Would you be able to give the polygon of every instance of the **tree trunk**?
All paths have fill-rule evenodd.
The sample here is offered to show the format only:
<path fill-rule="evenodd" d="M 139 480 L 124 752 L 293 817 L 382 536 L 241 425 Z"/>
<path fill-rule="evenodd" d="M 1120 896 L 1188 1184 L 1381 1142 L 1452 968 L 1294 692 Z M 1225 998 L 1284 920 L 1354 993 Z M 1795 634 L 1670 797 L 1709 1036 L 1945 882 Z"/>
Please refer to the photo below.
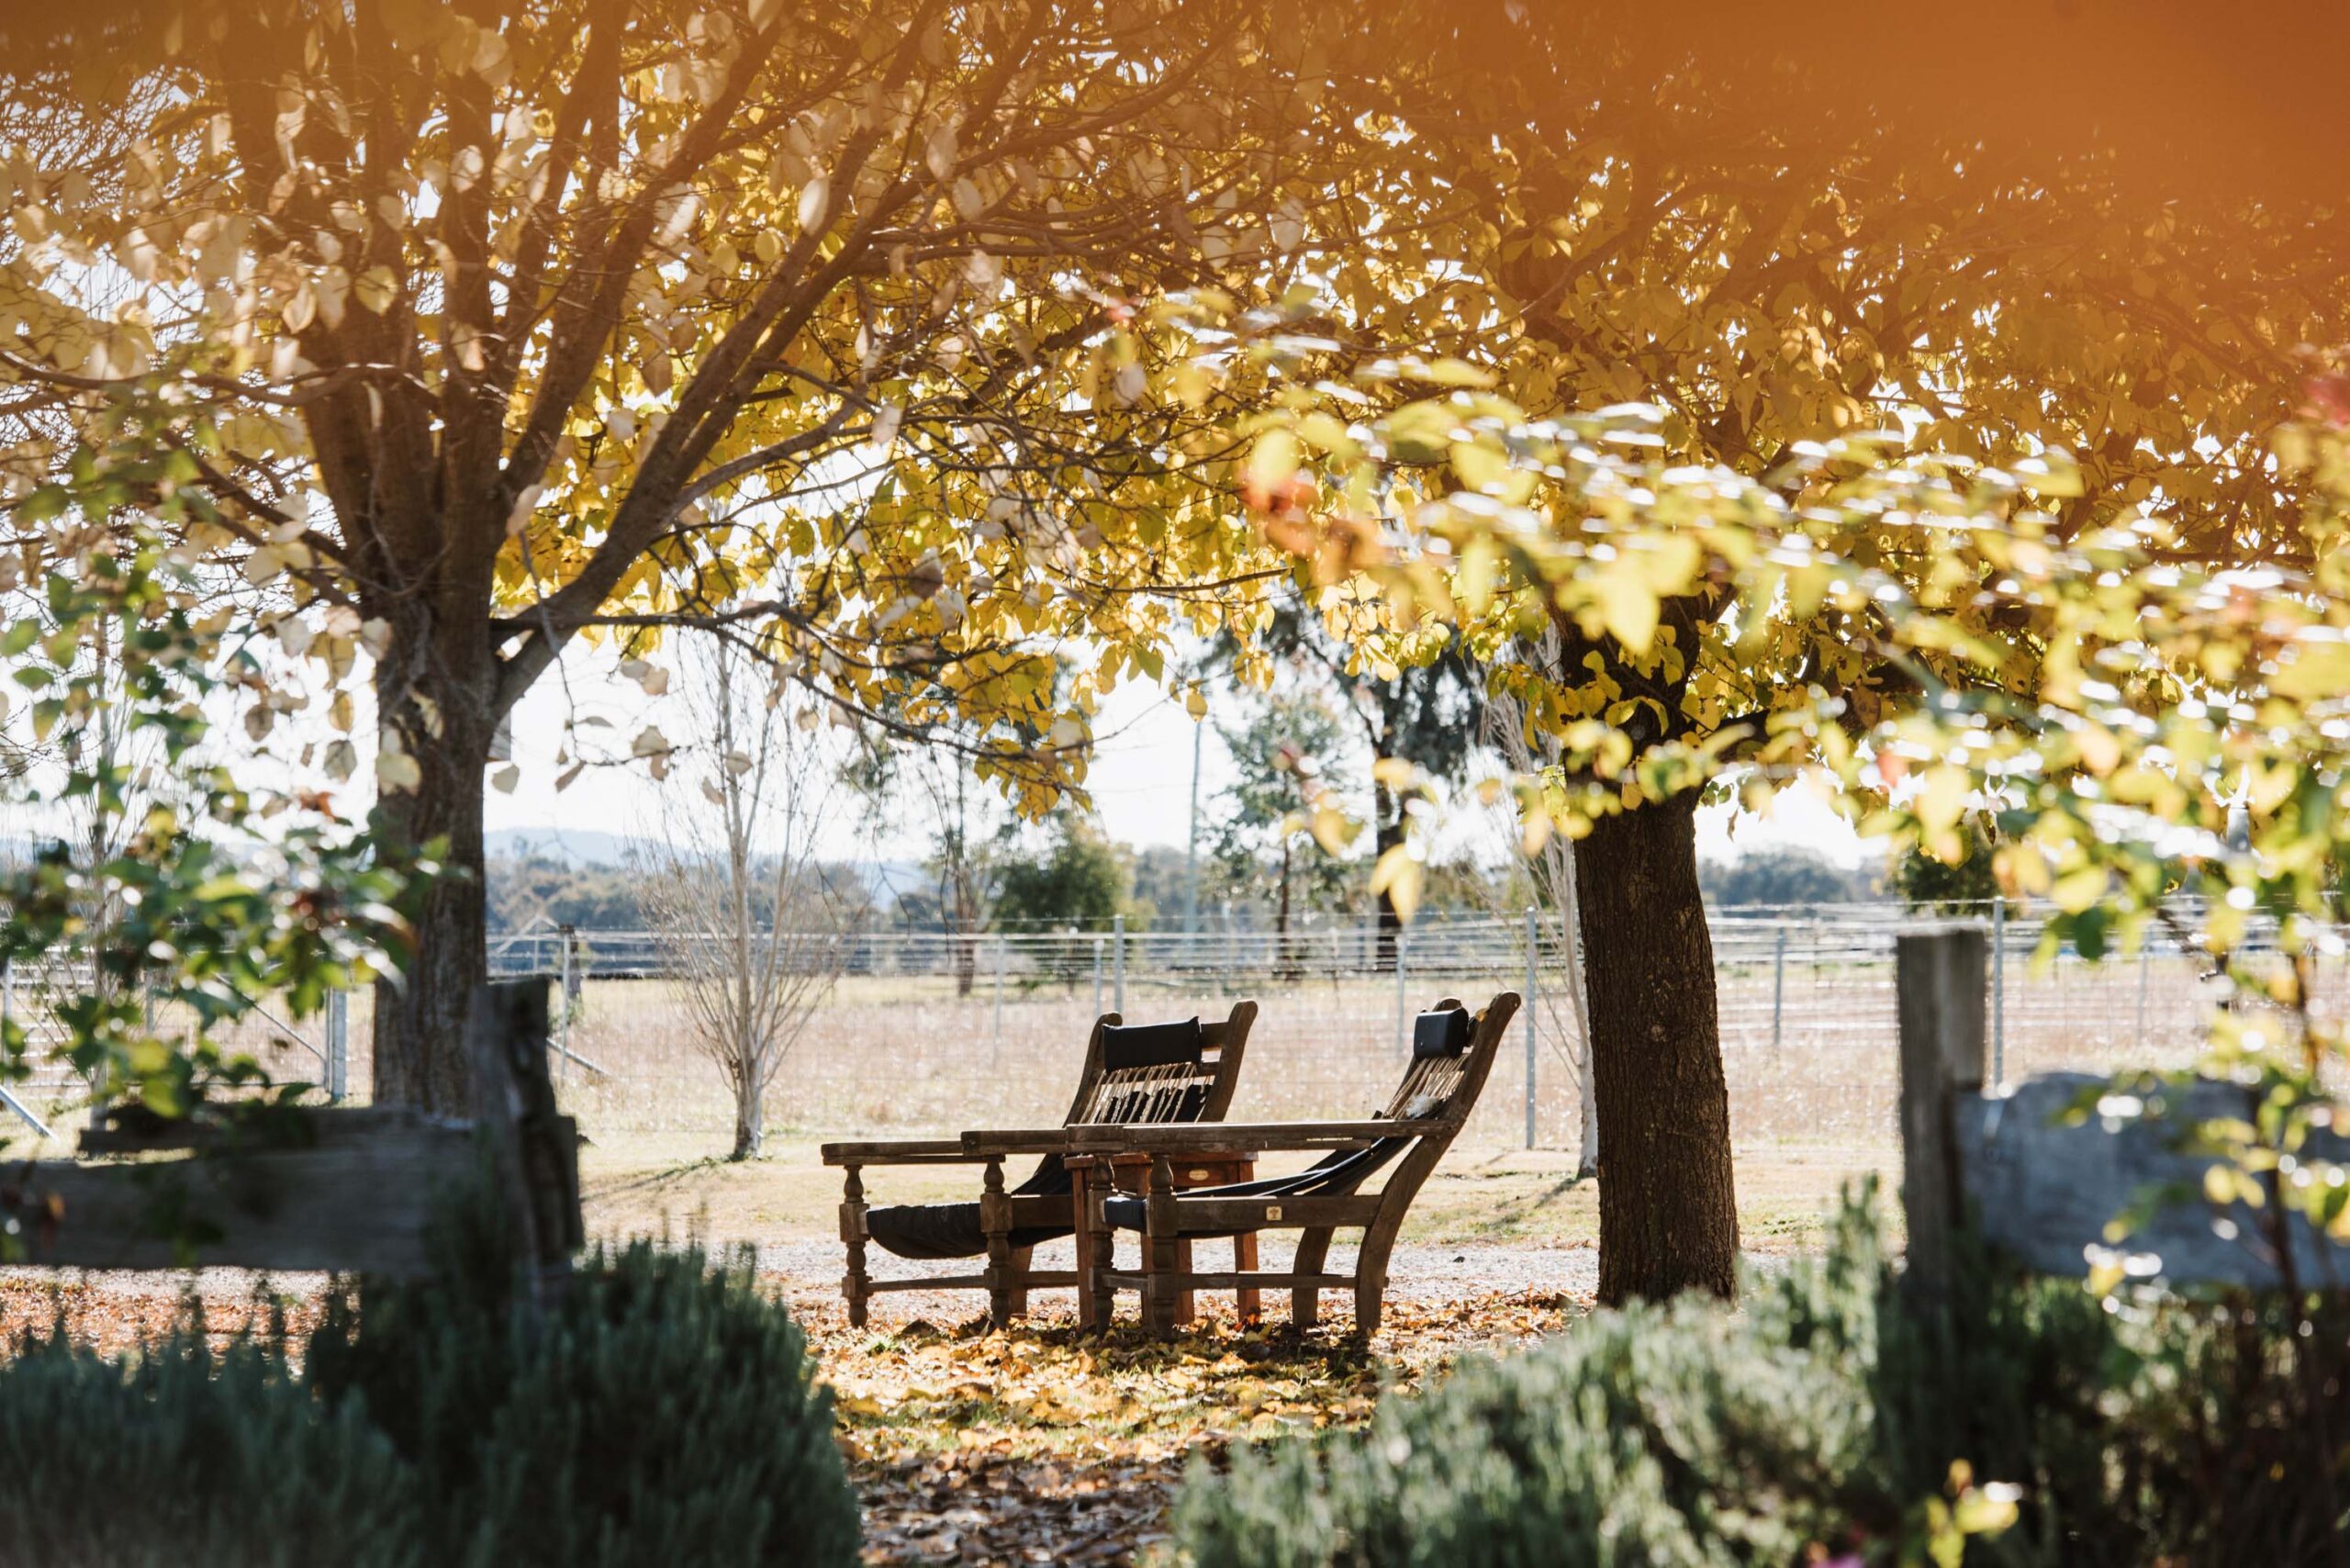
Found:
<path fill-rule="evenodd" d="M 1398 946 L 1404 923 L 1389 891 L 1382 891 L 1377 896 L 1373 969 L 1379 972 L 1393 972 L 1396 966 Z M 1383 784 L 1375 789 L 1375 813 L 1374 864 L 1388 849 L 1403 843 L 1405 835 L 1402 809 Z"/>
<path fill-rule="evenodd" d="M 1289 935 L 1292 908 L 1292 842 L 1285 831 L 1282 838 L 1281 865 L 1275 927 L 1275 973 L 1283 980 L 1295 979 L 1300 971 L 1292 952 Z"/>
<path fill-rule="evenodd" d="M 396 858 L 442 841 L 437 854 L 444 872 L 423 884 L 411 906 L 416 943 L 402 973 L 377 983 L 373 1026 L 373 1093 L 375 1103 L 463 1117 L 473 1114 L 464 1027 L 474 991 L 487 980 L 485 868 L 483 828 L 484 775 L 495 730 L 496 666 L 478 625 L 467 634 L 435 635 L 428 612 L 405 607 L 374 678 L 382 723 L 399 732 L 404 750 L 420 770 L 414 789 L 382 788 L 372 823 L 384 853 Z"/>
<path fill-rule="evenodd" d="M 976 970 L 976 935 L 977 919 L 976 900 L 971 896 L 967 880 L 957 878 L 954 885 L 953 909 L 947 919 L 958 998 L 968 998 L 973 993 Z"/>
<path fill-rule="evenodd" d="M 1739 1244 L 1726 1085 L 1720 1052 L 1713 953 L 1696 877 L 1694 790 L 1669 801 L 1603 818 L 1576 847 L 1574 868 L 1584 955 L 1600 1149 L 1600 1301 L 1612 1306 L 1637 1297 L 1662 1298 L 1693 1287 L 1734 1296 Z"/>
<path fill-rule="evenodd" d="M 763 1084 L 760 1081 L 760 1070 L 764 1066 L 763 1055 L 745 1065 L 750 1068 L 740 1086 L 737 1098 L 737 1113 L 734 1144 L 730 1159 L 739 1160 L 757 1158 L 762 1154 L 764 1135 Z"/>

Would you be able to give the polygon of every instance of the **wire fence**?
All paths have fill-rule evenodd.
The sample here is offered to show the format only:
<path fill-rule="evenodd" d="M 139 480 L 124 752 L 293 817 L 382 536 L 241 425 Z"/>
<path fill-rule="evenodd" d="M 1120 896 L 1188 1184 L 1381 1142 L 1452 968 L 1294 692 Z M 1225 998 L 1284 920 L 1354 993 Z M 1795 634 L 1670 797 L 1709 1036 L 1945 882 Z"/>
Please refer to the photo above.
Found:
<path fill-rule="evenodd" d="M 967 936 L 875 930 L 850 938 L 843 974 L 790 1051 L 767 1105 L 778 1126 L 822 1137 L 1053 1121 L 1064 1112 L 1093 1016 L 1114 1010 L 1136 1021 L 1222 1015 L 1244 997 L 1260 1005 L 1232 1115 L 1248 1119 L 1363 1114 L 1384 1099 L 1405 1059 L 1410 1015 L 1449 996 L 1476 1005 L 1505 988 L 1524 992 L 1528 1006 L 1464 1137 L 1476 1146 L 1575 1148 L 1583 1126 L 1568 957 L 1555 916 L 1530 912 L 1517 919 L 1421 920 L 1398 935 L 1366 923 L 1311 924 L 1283 935 L 1253 924 L 1203 931 L 1002 932 Z M 1723 1054 L 1736 1137 L 1747 1143 L 1886 1148 L 1897 1142 L 1894 938 L 1920 921 L 1895 906 L 1859 905 L 1800 910 L 1718 911 L 1711 917 Z M 554 1068 L 567 1100 L 593 1131 L 726 1133 L 733 1113 L 723 1076 L 695 1043 L 670 941 L 648 932 L 541 929 L 495 943 L 493 972 L 558 976 L 564 994 Z M 1991 1013 L 1995 1070 L 2010 1079 L 2046 1070 L 2183 1065 L 2199 1053 L 2215 998 L 2204 959 L 2152 939 L 2143 953 L 2091 963 L 2065 949 L 2042 954 L 2039 920 L 1994 918 Z M 273 1072 L 364 1099 L 372 998 L 360 992 L 315 1019 L 248 1018 L 223 1043 L 257 1055 Z M 10 977 L 5 1005 L 36 1022 L 71 977 Z M 52 1069 L 20 1097 L 68 1102 L 76 1085 Z M 2326 960 L 2333 997 L 2350 984 L 2344 958 Z"/>

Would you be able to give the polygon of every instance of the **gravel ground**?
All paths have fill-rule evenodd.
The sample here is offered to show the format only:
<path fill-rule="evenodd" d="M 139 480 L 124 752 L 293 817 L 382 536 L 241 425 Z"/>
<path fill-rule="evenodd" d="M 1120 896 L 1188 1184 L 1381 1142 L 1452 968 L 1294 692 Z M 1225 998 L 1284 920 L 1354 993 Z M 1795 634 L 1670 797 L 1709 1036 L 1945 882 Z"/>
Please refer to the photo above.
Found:
<path fill-rule="evenodd" d="M 1434 1305 L 1501 1294 L 1532 1293 L 1590 1299 L 1598 1280 L 1596 1249 L 1585 1247 L 1547 1249 L 1525 1246 L 1460 1245 L 1442 1247 L 1398 1245 L 1390 1257 L 1388 1298 Z M 845 1249 L 834 1243 L 772 1243 L 757 1249 L 760 1272 L 779 1283 L 796 1309 L 809 1316 L 827 1316 L 843 1310 L 837 1288 L 845 1267 Z M 922 1319 L 934 1323 L 959 1320 L 984 1308 L 979 1292 L 897 1292 L 874 1297 L 870 1315 L 875 1324 Z M 976 1273 L 983 1260 L 914 1261 L 897 1258 L 876 1248 L 868 1249 L 867 1272 L 885 1280 Z M 1289 1267 L 1294 1240 L 1269 1236 L 1261 1241 L 1259 1268 L 1270 1271 Z M 1073 1268 L 1073 1246 L 1064 1240 L 1037 1248 L 1032 1265 L 1041 1271 Z M 1197 1264 L 1210 1269 L 1225 1267 L 1228 1255 L 1222 1242 L 1199 1243 Z M 1355 1265 L 1356 1249 L 1334 1245 L 1326 1264 L 1329 1272 L 1350 1272 Z M 1038 1305 L 1049 1312 L 1070 1297 L 1066 1290 L 1039 1291 Z M 1324 1298 L 1334 1302 L 1346 1294 L 1339 1291 Z"/>

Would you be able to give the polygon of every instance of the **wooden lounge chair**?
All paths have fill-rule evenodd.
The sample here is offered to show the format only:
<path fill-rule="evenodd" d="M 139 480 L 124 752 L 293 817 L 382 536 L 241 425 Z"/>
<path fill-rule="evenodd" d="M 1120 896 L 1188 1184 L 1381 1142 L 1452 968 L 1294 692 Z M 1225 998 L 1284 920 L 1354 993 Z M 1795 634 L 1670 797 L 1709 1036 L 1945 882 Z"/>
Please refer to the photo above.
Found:
<path fill-rule="evenodd" d="M 1122 1198 L 1093 1186 L 1089 1193 L 1091 1320 L 1106 1327 L 1119 1290 L 1141 1292 L 1145 1324 L 1159 1333 L 1172 1329 L 1178 1296 L 1195 1290 L 1290 1289 L 1299 1327 L 1316 1322 L 1320 1290 L 1352 1287 L 1359 1332 L 1375 1332 L 1382 1313 L 1388 1258 L 1410 1203 L 1472 1111 L 1520 998 L 1505 991 L 1474 1016 L 1456 999 L 1447 999 L 1415 1022 L 1411 1063 L 1385 1108 L 1370 1121 L 1272 1123 L 1190 1126 L 1090 1126 L 1064 1128 L 1057 1147 L 1068 1154 L 1148 1155 L 1149 1171 L 1144 1196 Z M 1181 1254 L 1189 1242 L 1270 1230 L 1300 1232 L 1294 1264 L 1289 1271 L 1206 1272 L 1182 1267 Z M 1294 1175 L 1181 1190 L 1174 1178 L 1175 1165 L 1207 1154 L 1277 1150 L 1327 1150 L 1319 1161 Z M 1357 1227 L 1363 1233 L 1352 1274 L 1323 1271 L 1334 1230 Z M 1143 1246 L 1140 1270 L 1119 1270 L 1113 1258 L 1114 1236 L 1119 1231 L 1140 1232 Z M 972 1134 L 963 1141 L 968 1149 L 1015 1148 L 1020 1135 Z M 1382 1170 L 1389 1173 L 1376 1193 L 1360 1190 Z"/>
<path fill-rule="evenodd" d="M 1001 1154 L 968 1151 L 957 1139 L 826 1143 L 822 1159 L 846 1172 L 840 1226 L 848 1259 L 842 1287 L 852 1326 L 864 1326 L 871 1295 L 892 1291 L 975 1288 L 989 1291 L 990 1316 L 1000 1324 L 1024 1311 L 1029 1289 L 1082 1286 L 1078 1271 L 1033 1271 L 1029 1260 L 1035 1245 L 1074 1234 L 1077 1223 L 1070 1176 L 1058 1151 L 1047 1151 L 1028 1178 L 1006 1191 Z M 1127 1026 L 1116 1012 L 1097 1018 L 1090 1037 L 1084 1067 L 1066 1122 L 1165 1125 L 1220 1120 L 1229 1106 L 1258 1005 L 1244 1000 L 1219 1024 L 1199 1021 Z M 871 1207 L 867 1204 L 862 1173 L 867 1167 L 983 1164 L 982 1193 L 976 1202 Z M 911 1260 L 986 1257 L 987 1269 L 980 1274 L 878 1281 L 867 1272 L 867 1243 Z"/>

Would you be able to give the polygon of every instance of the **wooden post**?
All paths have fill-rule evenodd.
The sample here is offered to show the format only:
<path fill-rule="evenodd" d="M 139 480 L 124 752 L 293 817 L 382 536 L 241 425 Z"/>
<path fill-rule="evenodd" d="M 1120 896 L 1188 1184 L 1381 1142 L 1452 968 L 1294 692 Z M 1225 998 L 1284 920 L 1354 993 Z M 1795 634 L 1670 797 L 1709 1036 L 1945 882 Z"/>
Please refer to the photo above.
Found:
<path fill-rule="evenodd" d="M 476 991 L 467 1022 L 467 1041 L 474 1081 L 476 1137 L 484 1139 L 512 1223 L 533 1306 L 543 1309 L 559 1300 L 567 1287 L 572 1250 L 585 1243 L 579 1207 L 576 1126 L 558 1113 L 547 1061 L 551 1023 L 547 980 L 541 977 L 487 984 Z"/>
<path fill-rule="evenodd" d="M 853 1162 L 846 1165 L 844 1200 L 840 1209 L 840 1231 L 846 1249 L 846 1270 L 841 1285 L 852 1327 L 866 1327 L 871 1282 L 867 1267 L 867 1203 L 860 1166 Z"/>
<path fill-rule="evenodd" d="M 1115 1239 L 1103 1206 L 1115 1186 L 1107 1160 L 1094 1162 L 1090 1171 L 1080 1173 L 1076 1191 L 1080 1201 L 1078 1219 L 1087 1239 L 1086 1266 L 1080 1285 L 1086 1326 L 1104 1333 L 1111 1327 L 1114 1311 L 1114 1293 L 1106 1286 L 1106 1275 L 1115 1267 Z"/>
<path fill-rule="evenodd" d="M 1014 1271 L 1010 1238 L 1012 1226 L 1011 1203 L 1005 1189 L 1002 1157 L 989 1159 L 985 1169 L 980 1210 L 988 1262 L 985 1270 L 991 1323 L 998 1327 L 1007 1327 L 1011 1321 Z"/>
<path fill-rule="evenodd" d="M 1143 1246 L 1145 1282 L 1142 1305 L 1145 1327 L 1158 1338 L 1171 1337 L 1179 1317 L 1177 1296 L 1180 1289 L 1174 1279 L 1180 1269 L 1173 1173 L 1170 1161 L 1163 1153 L 1152 1157 L 1146 1186 L 1145 1237 Z"/>
<path fill-rule="evenodd" d="M 1897 940 L 1901 1128 L 1904 1148 L 1904 1202 L 1908 1221 L 1908 1259 L 1904 1286 L 1921 1301 L 1942 1300 L 1952 1284 L 1954 1232 L 1964 1218 L 1964 1191 L 1952 1112 L 1954 1098 L 1981 1092 L 1986 1065 L 1986 949 L 1980 928 L 1949 926 L 1903 933 Z"/>

